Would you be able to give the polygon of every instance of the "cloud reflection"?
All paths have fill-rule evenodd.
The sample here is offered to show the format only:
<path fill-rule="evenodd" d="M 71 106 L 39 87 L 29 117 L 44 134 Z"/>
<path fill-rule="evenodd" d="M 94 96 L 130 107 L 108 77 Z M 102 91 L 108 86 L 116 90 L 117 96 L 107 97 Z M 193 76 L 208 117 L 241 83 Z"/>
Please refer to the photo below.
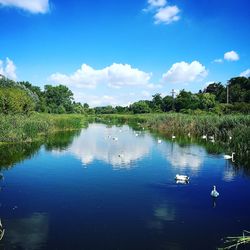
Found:
<path fill-rule="evenodd" d="M 151 137 L 145 134 L 139 134 L 139 136 L 135 136 L 133 132 L 128 126 L 124 126 L 121 128 L 115 127 L 107 128 L 106 126 L 99 124 L 91 124 L 88 129 L 82 131 L 79 137 L 75 138 L 72 144 L 66 150 L 62 152 L 55 150 L 52 152 L 55 154 L 62 154 L 69 153 L 80 159 L 83 165 L 88 165 L 95 160 L 100 160 L 112 165 L 114 169 L 115 168 L 131 168 L 133 162 L 142 158 L 149 153 L 151 148 L 153 144 L 153 141 Z M 114 136 L 118 138 L 118 140 L 113 140 Z"/>
<path fill-rule="evenodd" d="M 164 145 L 166 146 L 161 147 L 160 149 L 162 153 L 170 163 L 172 166 L 180 169 L 183 170 L 188 168 L 195 172 L 199 170 L 204 161 L 205 151 L 203 148 L 196 146 L 191 145 L 193 146 L 182 147 L 180 146 L 176 143 L 172 143 L 171 147 Z"/>

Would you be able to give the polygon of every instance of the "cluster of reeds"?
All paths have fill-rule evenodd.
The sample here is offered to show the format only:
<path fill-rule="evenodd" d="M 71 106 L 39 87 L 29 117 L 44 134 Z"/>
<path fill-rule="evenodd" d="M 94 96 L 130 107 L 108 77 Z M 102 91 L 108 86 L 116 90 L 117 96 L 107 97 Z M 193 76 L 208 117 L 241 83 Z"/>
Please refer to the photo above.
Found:
<path fill-rule="evenodd" d="M 36 136 L 43 134 L 48 134 L 52 132 L 66 130 L 78 129 L 84 126 L 84 122 L 87 121 L 85 117 L 81 115 L 60 115 L 38 114 L 34 114 L 29 116 L 19 115 L 0 115 L 0 142 L 14 142 L 33 141 Z"/>

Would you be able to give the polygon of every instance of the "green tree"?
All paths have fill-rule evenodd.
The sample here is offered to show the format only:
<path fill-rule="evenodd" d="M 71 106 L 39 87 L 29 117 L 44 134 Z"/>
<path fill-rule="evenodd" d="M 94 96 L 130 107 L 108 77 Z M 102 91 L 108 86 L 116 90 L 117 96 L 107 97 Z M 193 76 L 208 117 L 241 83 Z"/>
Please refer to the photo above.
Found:
<path fill-rule="evenodd" d="M 215 100 L 221 103 L 225 103 L 226 101 L 226 87 L 224 87 L 221 83 L 221 82 L 210 83 L 204 90 L 203 93 L 209 93 L 215 95 Z"/>
<path fill-rule="evenodd" d="M 151 107 L 155 112 L 159 112 L 162 111 L 163 101 L 161 95 L 162 94 L 157 93 L 151 97 L 153 97 L 151 104 L 152 102 L 152 107 Z"/>
<path fill-rule="evenodd" d="M 129 109 L 135 114 L 146 113 L 150 113 L 150 111 L 151 111 L 149 106 L 148 105 L 145 101 L 140 101 L 136 102 L 129 106 L 131 107 Z"/>
<path fill-rule="evenodd" d="M 173 106 L 174 100 L 172 96 L 165 96 L 162 100 L 162 110 L 165 112 L 171 111 L 173 108 Z"/>
<path fill-rule="evenodd" d="M 208 110 L 214 108 L 216 104 L 215 95 L 213 94 L 208 93 L 204 93 L 202 94 L 198 94 L 198 96 L 200 100 L 199 108 L 203 110 Z"/>
<path fill-rule="evenodd" d="M 189 109 L 194 110 L 199 108 L 200 101 L 198 96 L 195 94 L 190 93 L 192 92 L 188 92 L 184 90 L 182 90 L 177 96 L 175 100 L 175 107 L 177 111 L 179 111 L 183 109 Z"/>
<path fill-rule="evenodd" d="M 73 102 L 72 104 L 73 99 L 73 95 L 72 91 L 68 89 L 68 87 L 61 85 L 57 86 L 45 85 L 44 95 L 46 103 L 48 107 L 48 111 L 51 113 L 61 113 L 63 109 L 61 108 L 63 107 L 66 113 L 71 113 L 73 112 Z M 60 106 L 60 110 L 59 108 Z"/>

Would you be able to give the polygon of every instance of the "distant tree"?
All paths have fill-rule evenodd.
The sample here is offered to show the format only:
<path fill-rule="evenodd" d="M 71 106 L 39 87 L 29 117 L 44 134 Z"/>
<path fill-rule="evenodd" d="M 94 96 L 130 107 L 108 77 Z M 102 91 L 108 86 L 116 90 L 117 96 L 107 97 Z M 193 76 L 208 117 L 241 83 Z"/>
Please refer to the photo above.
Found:
<path fill-rule="evenodd" d="M 116 106 L 115 108 L 117 113 L 124 113 L 128 112 L 128 107 Z"/>
<path fill-rule="evenodd" d="M 139 101 L 137 102 L 136 102 L 131 105 L 130 105 L 129 109 L 135 114 L 146 113 L 150 113 L 150 111 L 151 111 L 149 106 L 148 105 L 145 101 Z"/>
<path fill-rule="evenodd" d="M 215 95 L 215 100 L 221 103 L 225 103 L 226 101 L 226 87 L 225 87 L 220 83 L 222 82 L 219 82 L 215 83 L 217 82 L 209 84 L 204 90 L 203 93 L 209 93 Z"/>
<path fill-rule="evenodd" d="M 183 109 L 189 109 L 193 110 L 199 108 L 200 101 L 198 96 L 195 94 L 190 93 L 192 92 L 188 92 L 184 90 L 181 90 L 177 97 L 176 96 L 175 103 L 175 107 L 177 111 L 179 111 Z"/>
<path fill-rule="evenodd" d="M 228 82 L 229 94 L 229 98 L 230 102 L 234 103 L 239 102 L 249 102 L 250 90 L 250 78 L 242 77 L 234 77 L 236 78 L 231 78 Z"/>
<path fill-rule="evenodd" d="M 157 93 L 151 97 L 153 97 L 151 104 L 152 102 L 152 105 L 151 110 L 152 108 L 154 112 L 158 112 L 162 111 L 163 101 L 160 93 Z"/>
<path fill-rule="evenodd" d="M 173 108 L 173 104 L 174 100 L 172 96 L 165 96 L 162 100 L 162 110 L 165 112 L 171 111 Z"/>
<path fill-rule="evenodd" d="M 200 98 L 199 109 L 205 110 L 208 110 L 214 108 L 216 105 L 215 95 L 213 94 L 208 93 L 204 93 L 202 94 L 198 94 L 199 100 Z"/>

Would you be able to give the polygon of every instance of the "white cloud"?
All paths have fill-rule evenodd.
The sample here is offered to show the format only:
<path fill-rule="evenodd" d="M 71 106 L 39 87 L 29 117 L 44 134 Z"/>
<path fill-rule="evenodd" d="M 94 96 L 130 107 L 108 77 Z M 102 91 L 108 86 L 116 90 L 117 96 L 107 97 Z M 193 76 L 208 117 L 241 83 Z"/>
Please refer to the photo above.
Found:
<path fill-rule="evenodd" d="M 20 8 L 24 10 L 28 11 L 35 14 L 35 13 L 39 13 L 43 14 L 49 11 L 49 0 L 0 0 L 0 5 L 5 6 Z"/>
<path fill-rule="evenodd" d="M 167 3 L 167 1 L 165 0 L 148 0 L 148 3 L 149 7 L 162 7 L 166 5 Z"/>
<path fill-rule="evenodd" d="M 4 62 L 0 60 L 0 74 L 5 76 L 6 77 L 10 79 L 15 80 L 17 79 L 16 72 L 16 67 L 13 61 L 8 58 L 7 57 L 5 62 Z"/>
<path fill-rule="evenodd" d="M 216 59 L 212 62 L 219 63 L 223 63 L 223 59 L 219 58 L 220 59 Z"/>
<path fill-rule="evenodd" d="M 59 84 L 63 84 L 77 88 L 95 88 L 99 84 L 105 84 L 111 87 L 116 88 L 120 88 L 126 86 L 141 86 L 148 85 L 152 74 L 151 73 L 147 73 L 135 68 L 132 68 L 131 65 L 125 64 L 119 64 L 113 63 L 112 65 L 102 69 L 97 70 L 85 64 L 82 65 L 81 68 L 71 75 L 69 75 L 58 73 L 53 74 L 48 78 L 53 82 Z"/>
<path fill-rule="evenodd" d="M 96 95 L 85 93 L 84 93 L 77 91 L 73 91 L 74 93 L 74 98 L 77 102 L 86 103 L 87 103 L 91 106 L 89 107 L 104 106 L 110 105 L 115 106 L 122 104 L 125 106 L 125 103 L 121 103 L 122 100 L 118 100 L 117 97 L 109 95 Z"/>
<path fill-rule="evenodd" d="M 176 6 L 166 6 L 166 7 L 158 9 L 155 15 L 154 14 L 155 23 L 157 24 L 161 23 L 165 24 L 169 24 L 180 19 L 180 16 L 178 16 L 180 9 Z"/>
<path fill-rule="evenodd" d="M 163 73 L 162 79 L 164 82 L 175 83 L 188 83 L 197 81 L 201 80 L 207 76 L 208 72 L 205 67 L 204 65 L 197 61 L 193 61 L 193 62 L 189 64 L 189 63 L 183 61 L 173 64 L 172 66 L 164 75 Z"/>
<path fill-rule="evenodd" d="M 238 56 L 237 52 L 233 51 L 228 51 L 230 52 L 226 52 L 224 55 L 224 59 L 228 61 L 236 61 L 240 59 L 239 54 Z"/>
<path fill-rule="evenodd" d="M 134 68 L 127 64 L 113 64 L 105 69 L 103 69 L 107 72 L 108 80 L 108 85 L 112 87 L 119 88 L 123 86 L 137 86 L 146 85 L 148 84 L 152 74 L 150 73 L 146 73 L 138 69 Z"/>
<path fill-rule="evenodd" d="M 250 69 L 248 69 L 244 71 L 239 75 L 245 77 L 250 77 Z"/>

